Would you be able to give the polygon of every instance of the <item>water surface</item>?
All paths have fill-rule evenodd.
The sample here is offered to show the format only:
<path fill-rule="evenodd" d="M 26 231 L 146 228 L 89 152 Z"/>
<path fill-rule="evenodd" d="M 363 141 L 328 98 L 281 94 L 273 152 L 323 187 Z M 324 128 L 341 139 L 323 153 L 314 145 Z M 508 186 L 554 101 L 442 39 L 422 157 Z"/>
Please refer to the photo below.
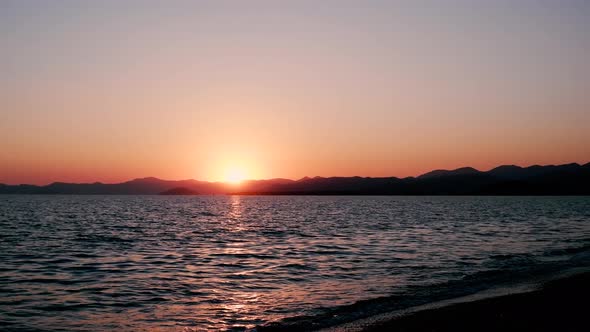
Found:
<path fill-rule="evenodd" d="M 432 285 L 450 284 L 470 281 L 472 285 L 489 284 L 498 271 L 534 271 L 540 267 L 567 263 L 590 243 L 590 197 L 349 197 L 282 196 L 47 196 L 0 195 L 0 327 L 4 330 L 156 330 L 160 331 L 245 329 L 290 317 L 315 316 L 365 300 L 379 298 L 409 298 Z"/>

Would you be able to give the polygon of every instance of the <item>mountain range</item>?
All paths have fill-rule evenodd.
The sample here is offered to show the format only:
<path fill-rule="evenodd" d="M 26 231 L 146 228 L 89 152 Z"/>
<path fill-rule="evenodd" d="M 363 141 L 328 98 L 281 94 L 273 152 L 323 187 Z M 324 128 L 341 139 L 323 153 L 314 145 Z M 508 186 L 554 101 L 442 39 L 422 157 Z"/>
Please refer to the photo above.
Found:
<path fill-rule="evenodd" d="M 297 180 L 284 179 L 254 180 L 244 181 L 238 185 L 219 182 L 211 182 L 192 180 L 180 180 L 176 181 L 164 180 L 152 177 L 136 179 L 126 182 L 113 184 L 95 183 L 70 183 L 56 182 L 45 186 L 27 185 L 12 185 L 0 184 L 0 194 L 96 194 L 107 195 L 144 194 L 148 195 L 161 194 L 171 195 L 180 194 L 219 194 L 268 195 L 302 195 L 306 194 L 319 195 L 590 195 L 590 163 L 584 164 L 570 163 L 572 164 L 522 167 L 513 165 L 503 165 L 487 171 L 482 171 L 469 167 L 465 167 L 453 170 L 435 170 L 416 177 L 399 178 L 395 177 L 307 177 Z"/>

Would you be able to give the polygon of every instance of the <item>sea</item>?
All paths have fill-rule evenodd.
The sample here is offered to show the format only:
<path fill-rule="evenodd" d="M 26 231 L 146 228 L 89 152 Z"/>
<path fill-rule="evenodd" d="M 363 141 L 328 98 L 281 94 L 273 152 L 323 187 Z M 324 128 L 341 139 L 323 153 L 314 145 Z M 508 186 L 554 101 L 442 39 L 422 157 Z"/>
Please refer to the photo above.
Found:
<path fill-rule="evenodd" d="M 590 197 L 346 196 L 140 196 L 0 195 L 0 331 L 221 331 L 312 330 L 332 327 L 371 316 L 531 281 L 560 272 L 590 268 Z"/>

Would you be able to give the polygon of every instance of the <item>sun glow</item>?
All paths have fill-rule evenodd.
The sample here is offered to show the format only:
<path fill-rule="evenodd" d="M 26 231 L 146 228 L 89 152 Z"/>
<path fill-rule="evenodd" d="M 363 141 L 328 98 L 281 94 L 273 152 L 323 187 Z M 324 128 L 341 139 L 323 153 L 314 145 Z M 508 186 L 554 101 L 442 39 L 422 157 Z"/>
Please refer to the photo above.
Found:
<path fill-rule="evenodd" d="M 234 184 L 238 184 L 242 182 L 246 178 L 246 174 L 244 170 L 240 168 L 235 167 L 227 170 L 224 177 L 224 181 L 230 183 Z"/>

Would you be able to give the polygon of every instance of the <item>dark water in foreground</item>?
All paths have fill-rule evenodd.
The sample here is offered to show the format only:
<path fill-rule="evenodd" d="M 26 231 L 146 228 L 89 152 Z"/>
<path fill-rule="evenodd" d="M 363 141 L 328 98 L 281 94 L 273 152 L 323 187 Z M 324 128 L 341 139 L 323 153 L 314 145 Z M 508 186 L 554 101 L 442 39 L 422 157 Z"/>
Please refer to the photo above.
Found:
<path fill-rule="evenodd" d="M 208 197 L 112 196 L 8 196 L 0 196 L 0 330 L 155 330 L 159 331 L 244 329 L 290 317 L 300 317 L 286 322 L 312 322 L 316 316 L 325 324 L 330 324 L 334 312 L 338 312 L 336 323 L 357 317 L 360 312 L 368 313 L 429 301 L 429 297 L 443 296 L 490 287 L 519 275 L 533 274 L 582 264 L 570 258 L 587 254 L 590 243 L 590 197 L 270 197 L 212 196 Z"/>

